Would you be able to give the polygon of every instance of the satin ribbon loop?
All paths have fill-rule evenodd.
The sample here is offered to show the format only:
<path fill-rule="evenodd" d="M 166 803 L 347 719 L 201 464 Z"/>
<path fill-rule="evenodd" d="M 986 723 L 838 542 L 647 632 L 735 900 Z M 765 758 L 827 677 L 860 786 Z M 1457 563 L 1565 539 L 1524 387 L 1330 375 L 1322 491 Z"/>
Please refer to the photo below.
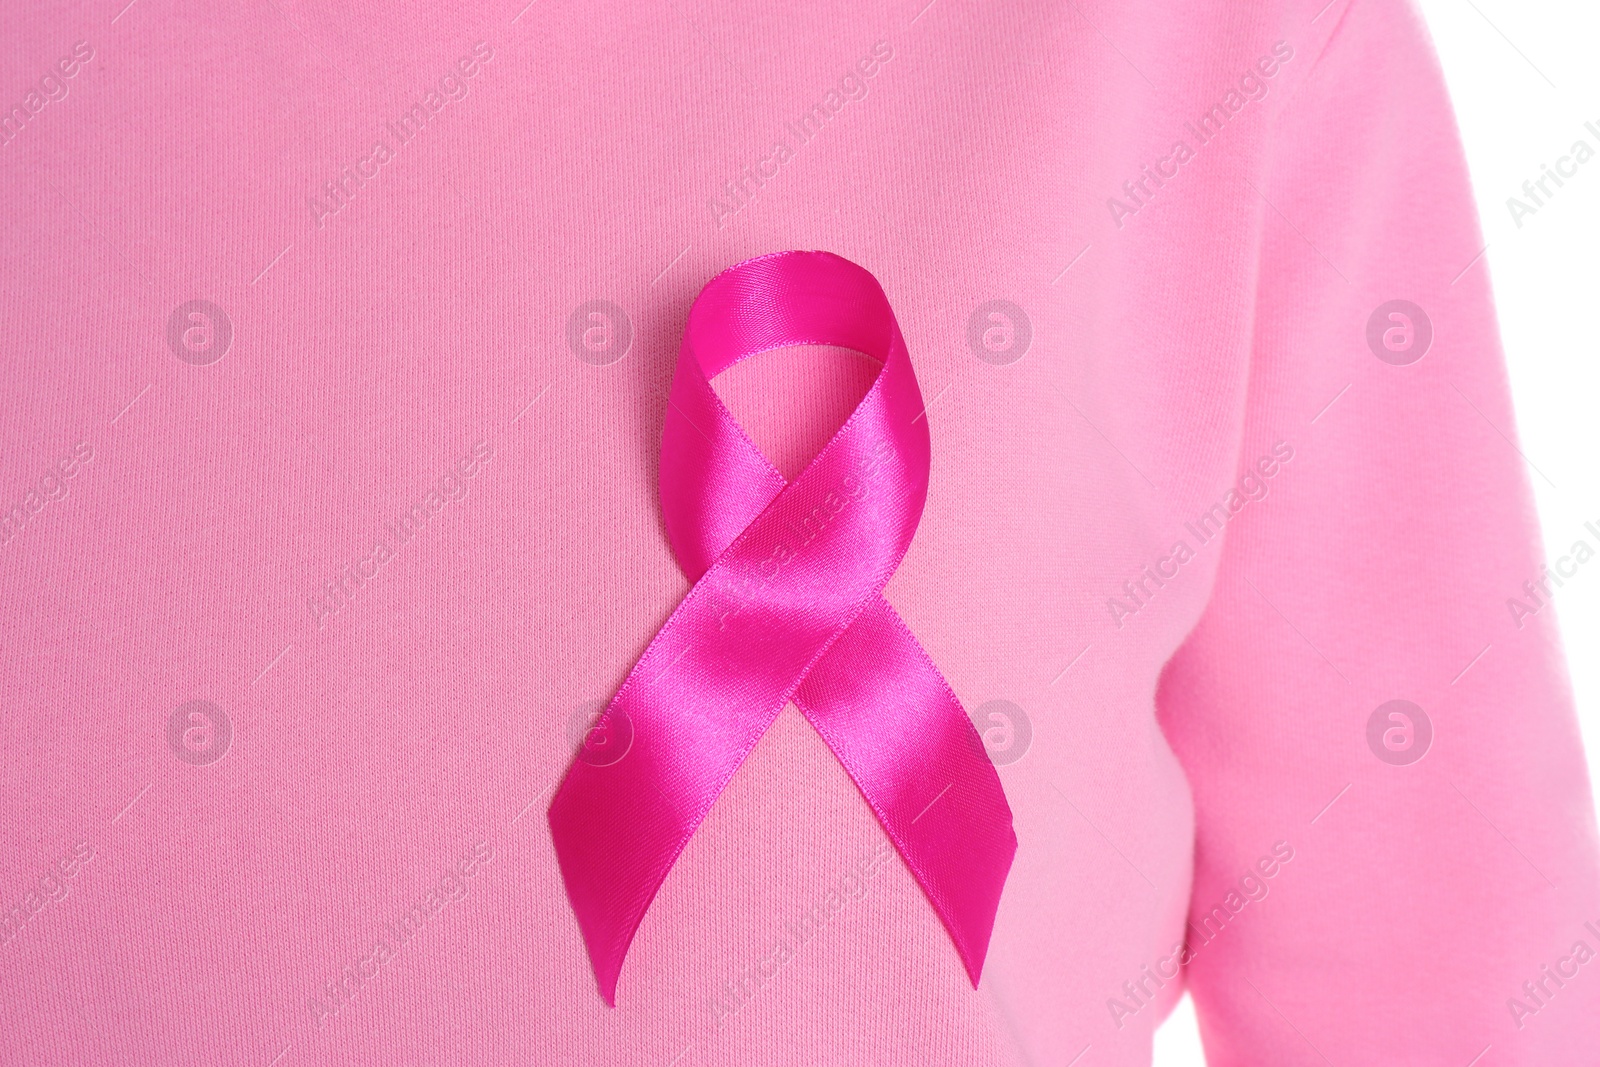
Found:
<path fill-rule="evenodd" d="M 739 263 L 707 283 L 690 311 L 664 424 L 660 476 L 663 513 L 671 547 L 693 586 L 636 663 L 597 725 L 604 732 L 625 721 L 633 743 L 620 760 L 576 759 L 553 798 L 548 817 L 564 881 L 605 1001 L 614 1005 L 617 975 L 639 924 L 676 858 L 744 758 L 788 701 L 794 701 L 848 771 L 943 922 L 975 987 L 978 982 L 1002 888 L 1016 848 L 1010 809 L 977 733 L 945 680 L 881 593 L 909 547 L 926 499 L 931 459 L 927 421 L 911 362 L 888 300 L 870 272 L 828 252 L 784 252 Z M 852 348 L 883 362 L 874 381 L 851 415 L 793 482 L 786 482 L 744 433 L 709 385 L 717 373 L 758 352 L 808 343 Z"/>

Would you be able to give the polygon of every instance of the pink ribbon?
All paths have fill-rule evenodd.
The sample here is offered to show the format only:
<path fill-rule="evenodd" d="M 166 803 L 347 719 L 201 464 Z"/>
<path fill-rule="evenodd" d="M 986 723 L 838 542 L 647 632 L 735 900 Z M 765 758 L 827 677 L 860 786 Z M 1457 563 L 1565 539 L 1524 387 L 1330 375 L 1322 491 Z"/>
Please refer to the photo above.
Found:
<path fill-rule="evenodd" d="M 923 511 L 929 481 L 930 443 L 924 406 L 906 346 L 886 297 L 870 272 L 831 253 L 791 251 L 745 261 L 711 279 L 690 310 L 664 425 L 660 472 L 662 506 L 670 545 L 693 587 L 652 640 L 601 717 L 553 798 L 548 814 L 561 872 L 604 998 L 612 1006 L 622 962 L 642 918 L 678 855 L 745 757 L 789 700 L 797 705 L 849 773 L 943 922 L 976 988 L 1016 842 L 1009 805 L 977 732 L 944 678 L 881 593 L 904 556 Z M 854 412 L 793 482 L 786 482 L 738 426 L 708 381 L 750 354 L 804 343 L 843 346 L 882 360 L 882 368 Z"/>

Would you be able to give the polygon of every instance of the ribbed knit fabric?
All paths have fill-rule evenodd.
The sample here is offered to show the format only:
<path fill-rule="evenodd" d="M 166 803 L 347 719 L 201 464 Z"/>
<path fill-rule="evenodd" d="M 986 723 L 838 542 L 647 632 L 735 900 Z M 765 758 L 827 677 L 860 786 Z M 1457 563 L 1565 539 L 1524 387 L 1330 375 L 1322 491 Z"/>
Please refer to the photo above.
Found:
<path fill-rule="evenodd" d="M 0 352 L 0 1063 L 23 1065 L 962 1065 L 1137 1065 L 1186 982 L 1216 1065 L 1589 1065 L 1600 1041 L 1600 870 L 1590 796 L 1535 533 L 1469 187 L 1440 75 L 1418 17 L 1395 0 L 911 2 L 210 4 L 119 2 L 11 10 L 0 38 Z M 946 933 L 842 767 L 792 707 L 759 744 L 681 856 L 638 930 L 612 1010 L 602 1003 L 556 866 L 544 810 L 584 731 L 688 587 L 666 545 L 655 482 L 666 394 L 688 305 L 708 278 L 741 258 L 788 248 L 833 250 L 874 272 L 894 305 L 928 404 L 933 483 L 918 534 L 886 593 L 991 742 L 1020 840 L 979 989 L 973 990 Z M 858 399 L 873 370 L 858 356 L 816 347 L 754 358 L 717 382 L 741 423 L 787 474 L 799 469 Z"/>

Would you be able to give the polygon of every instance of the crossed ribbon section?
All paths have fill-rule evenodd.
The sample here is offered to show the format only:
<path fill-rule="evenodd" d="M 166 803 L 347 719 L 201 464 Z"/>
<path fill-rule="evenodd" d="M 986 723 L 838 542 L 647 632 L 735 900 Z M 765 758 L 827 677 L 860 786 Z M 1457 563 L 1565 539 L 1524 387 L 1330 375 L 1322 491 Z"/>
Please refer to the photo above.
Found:
<path fill-rule="evenodd" d="M 677 857 L 744 759 L 788 702 L 796 704 L 846 769 L 938 914 L 976 988 L 1016 843 L 1010 808 L 982 741 L 949 685 L 881 592 L 906 552 L 921 516 L 929 483 L 930 442 L 924 405 L 905 344 L 885 294 L 870 272 L 832 253 L 792 251 L 747 260 L 707 283 L 689 312 L 663 429 L 659 490 L 669 542 L 692 587 L 647 647 L 598 721 L 594 736 L 632 739 L 601 759 L 580 751 L 553 798 L 548 814 L 558 862 L 605 1001 L 614 1007 L 618 975 L 639 924 Z M 786 481 L 745 434 L 709 385 L 717 374 L 752 354 L 800 344 L 851 348 L 882 362 L 858 407 L 793 482 Z"/>

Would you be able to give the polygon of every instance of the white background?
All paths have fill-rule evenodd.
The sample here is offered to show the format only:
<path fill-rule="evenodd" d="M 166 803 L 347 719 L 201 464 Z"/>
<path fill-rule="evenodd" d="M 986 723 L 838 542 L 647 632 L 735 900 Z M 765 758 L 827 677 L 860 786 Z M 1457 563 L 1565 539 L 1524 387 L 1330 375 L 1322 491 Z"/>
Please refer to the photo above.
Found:
<path fill-rule="evenodd" d="M 1600 149 L 1596 136 L 1582 129 L 1586 120 L 1600 127 L 1600 6 L 1589 0 L 1418 0 L 1435 42 L 1455 106 L 1477 199 L 1517 414 L 1517 436 L 1537 498 L 1548 560 L 1565 554 L 1588 520 L 1600 524 L 1600 377 L 1594 321 L 1600 306 L 1600 158 L 1590 161 L 1518 229 L 1505 203 L 1580 138 Z M 1556 592 L 1555 600 L 1589 759 L 1591 782 L 1600 781 L 1600 608 L 1600 564 L 1591 564 Z M 1191 1001 L 1186 995 L 1155 1039 L 1155 1067 L 1194 1067 L 1205 1063 Z"/>

